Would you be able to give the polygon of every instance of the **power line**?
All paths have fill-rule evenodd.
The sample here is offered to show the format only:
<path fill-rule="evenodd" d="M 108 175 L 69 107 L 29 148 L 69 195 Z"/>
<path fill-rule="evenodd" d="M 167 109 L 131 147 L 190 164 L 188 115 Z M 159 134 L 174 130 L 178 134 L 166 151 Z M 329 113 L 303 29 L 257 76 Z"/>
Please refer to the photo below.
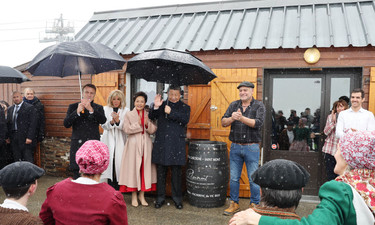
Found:
<path fill-rule="evenodd" d="M 29 27 L 25 28 L 12 28 L 0 29 L 0 31 L 10 31 L 25 30 L 31 30 L 40 29 L 44 29 L 45 27 Z"/>
<path fill-rule="evenodd" d="M 27 21 L 13 22 L 0 23 L 0 25 L 11 25 L 18 24 L 31 23 L 40 22 L 40 23 L 45 21 L 41 20 L 30 20 L 32 21 Z"/>
<path fill-rule="evenodd" d="M 22 41 L 35 40 L 39 40 L 39 38 L 27 38 L 25 39 L 18 39 L 4 40 L 0 40 L 0 43 L 5 42 L 13 42 Z"/>
<path fill-rule="evenodd" d="M 13 25 L 17 24 L 32 23 L 36 23 L 36 22 L 40 23 L 44 23 L 46 21 L 42 20 L 32 20 L 30 21 L 26 21 L 14 22 L 0 23 L 0 27 L 2 25 Z M 87 20 L 70 20 L 68 21 L 82 23 L 86 23 L 89 21 Z"/>

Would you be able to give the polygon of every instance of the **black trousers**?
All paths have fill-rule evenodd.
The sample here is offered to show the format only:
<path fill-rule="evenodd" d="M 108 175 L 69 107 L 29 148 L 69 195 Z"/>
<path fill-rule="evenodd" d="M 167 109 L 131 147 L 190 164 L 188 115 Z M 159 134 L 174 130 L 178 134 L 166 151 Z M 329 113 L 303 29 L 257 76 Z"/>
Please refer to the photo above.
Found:
<path fill-rule="evenodd" d="M 5 141 L 1 143 L 1 140 L 0 142 L 0 169 L 1 169 L 7 165 L 13 162 L 13 153 L 12 153 L 10 145 L 6 144 Z"/>
<path fill-rule="evenodd" d="M 161 202 L 165 200 L 166 184 L 166 180 L 168 168 L 169 167 L 171 168 L 171 177 L 172 197 L 173 201 L 177 204 L 182 203 L 182 186 L 181 188 L 182 182 L 182 167 L 178 165 L 171 166 L 166 166 L 157 164 L 157 197 L 156 201 L 160 203 Z"/>
<path fill-rule="evenodd" d="M 322 153 L 324 154 L 325 165 L 326 167 L 327 181 L 329 181 L 335 179 L 338 175 L 334 173 L 334 169 L 336 164 L 336 160 L 335 160 L 334 156 L 331 155 L 326 153 Z"/>
<path fill-rule="evenodd" d="M 73 173 L 73 179 L 76 179 L 80 177 L 79 168 L 78 164 L 76 162 L 76 153 L 78 150 L 87 140 L 75 139 L 71 139 L 70 157 L 70 169 Z"/>
<path fill-rule="evenodd" d="M 35 145 L 34 141 L 37 141 L 33 139 L 33 143 L 29 144 L 26 144 L 26 138 L 21 135 L 17 132 L 12 130 L 10 139 L 11 143 L 10 143 L 13 155 L 14 161 L 27 161 L 33 163 L 34 163 L 34 151 Z"/>

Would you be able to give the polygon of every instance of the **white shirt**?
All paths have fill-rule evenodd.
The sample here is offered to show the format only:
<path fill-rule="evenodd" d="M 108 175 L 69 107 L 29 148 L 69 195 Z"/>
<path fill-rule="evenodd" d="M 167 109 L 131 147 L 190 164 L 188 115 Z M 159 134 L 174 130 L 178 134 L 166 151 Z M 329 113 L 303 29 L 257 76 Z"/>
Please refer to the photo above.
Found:
<path fill-rule="evenodd" d="M 336 127 L 336 136 L 337 138 L 341 138 L 344 134 L 348 132 L 352 132 L 351 128 L 355 129 L 359 131 L 374 131 L 375 129 L 375 121 L 374 114 L 371 112 L 362 108 L 357 112 L 353 111 L 353 110 L 354 109 L 350 108 L 348 109 L 343 111 L 339 113 L 338 119 Z"/>
<path fill-rule="evenodd" d="M 3 203 L 3 204 L 0 205 L 1 207 L 10 209 L 14 209 L 26 211 L 28 212 L 28 209 L 26 207 L 15 201 L 7 199 L 5 199 Z"/>
<path fill-rule="evenodd" d="M 293 130 L 291 131 L 287 130 L 287 133 L 289 140 L 290 145 L 293 141 L 294 139 L 294 134 Z"/>
<path fill-rule="evenodd" d="M 98 184 L 100 183 L 96 181 L 86 177 L 80 177 L 75 180 L 73 180 L 71 181 L 76 183 L 90 185 Z"/>
<path fill-rule="evenodd" d="M 366 204 L 363 198 L 359 195 L 358 191 L 354 189 L 350 184 L 349 186 L 351 187 L 353 195 L 353 205 L 355 209 L 356 215 L 357 224 L 359 225 L 372 224 L 370 225 L 374 224 L 375 220 L 374 221 L 374 216 L 367 205 Z"/>
<path fill-rule="evenodd" d="M 23 100 L 21 103 L 17 105 L 15 103 L 14 106 L 13 114 L 12 118 L 14 118 L 14 117 L 17 113 L 21 107 L 23 103 Z"/>

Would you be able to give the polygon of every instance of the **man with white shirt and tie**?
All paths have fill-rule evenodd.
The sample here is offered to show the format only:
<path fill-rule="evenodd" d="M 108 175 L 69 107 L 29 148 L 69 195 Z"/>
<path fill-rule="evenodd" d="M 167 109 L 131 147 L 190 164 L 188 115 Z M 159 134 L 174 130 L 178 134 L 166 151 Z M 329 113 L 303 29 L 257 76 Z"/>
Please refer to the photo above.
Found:
<path fill-rule="evenodd" d="M 80 102 L 77 102 L 69 105 L 66 116 L 64 120 L 64 126 L 68 128 L 72 127 L 72 131 L 70 153 L 70 169 L 73 173 L 73 179 L 80 178 L 79 167 L 75 159 L 76 153 L 81 146 L 88 140 L 100 140 L 99 125 L 106 123 L 106 117 L 102 106 L 93 102 L 96 94 L 96 86 L 92 84 L 85 84 L 82 89 L 83 97 Z"/>
<path fill-rule="evenodd" d="M 7 117 L 8 137 L 7 142 L 10 143 L 13 154 L 14 161 L 27 161 L 32 163 L 34 162 L 33 155 L 33 150 L 37 141 L 36 140 L 36 130 L 37 124 L 36 111 L 33 105 L 22 101 L 22 95 L 18 90 L 13 93 L 13 99 L 14 105 L 8 108 Z"/>
<path fill-rule="evenodd" d="M 364 95 L 364 90 L 357 88 L 352 91 L 350 100 L 351 102 L 351 107 L 346 110 L 341 112 L 338 117 L 336 128 L 336 137 L 341 138 L 344 134 L 349 132 L 364 131 L 371 131 L 375 130 L 375 121 L 374 114 L 371 112 L 362 108 L 362 105 L 365 100 Z"/>

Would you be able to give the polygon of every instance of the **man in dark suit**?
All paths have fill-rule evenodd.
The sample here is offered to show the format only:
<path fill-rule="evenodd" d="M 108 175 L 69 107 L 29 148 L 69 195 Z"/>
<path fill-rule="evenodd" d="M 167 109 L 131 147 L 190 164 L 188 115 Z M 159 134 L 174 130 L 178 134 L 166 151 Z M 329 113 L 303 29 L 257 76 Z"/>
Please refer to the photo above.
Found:
<path fill-rule="evenodd" d="M 4 167 L 6 164 L 5 150 L 6 150 L 5 146 L 5 142 L 7 130 L 6 122 L 5 118 L 5 114 L 4 110 L 0 105 L 0 169 Z"/>
<path fill-rule="evenodd" d="M 70 168 L 73 172 L 74 175 L 73 178 L 76 179 L 80 176 L 79 172 L 79 168 L 77 164 L 75 159 L 76 153 L 81 146 L 88 140 L 100 140 L 99 125 L 105 123 L 106 119 L 103 108 L 102 106 L 94 103 L 93 102 L 96 92 L 96 87 L 92 84 L 87 84 L 82 88 L 83 94 L 83 99 L 79 102 L 69 105 L 68 111 L 64 120 L 64 126 L 68 128 L 72 127 L 71 145 L 70 152 Z"/>
<path fill-rule="evenodd" d="M 158 127 L 152 153 L 152 163 L 157 164 L 157 198 L 155 204 L 155 208 L 160 208 L 165 202 L 166 180 L 168 167 L 170 167 L 171 171 L 172 198 L 177 209 L 183 209 L 182 201 L 183 197 L 182 192 L 182 166 L 184 166 L 186 162 L 186 152 L 185 148 L 186 144 L 186 125 L 188 124 L 190 116 L 190 106 L 184 103 L 180 100 L 181 96 L 181 87 L 174 85 L 170 85 L 168 92 L 168 101 L 163 101 L 160 95 L 156 96 L 149 115 L 150 120 L 158 120 Z"/>
<path fill-rule="evenodd" d="M 22 95 L 18 90 L 13 93 L 13 99 L 14 105 L 8 108 L 7 116 L 8 138 L 9 136 L 8 142 L 10 142 L 11 147 L 13 155 L 15 161 L 26 161 L 34 163 L 33 152 L 36 142 L 36 128 L 37 124 L 36 115 L 36 111 L 34 107 L 30 104 L 22 101 Z"/>

